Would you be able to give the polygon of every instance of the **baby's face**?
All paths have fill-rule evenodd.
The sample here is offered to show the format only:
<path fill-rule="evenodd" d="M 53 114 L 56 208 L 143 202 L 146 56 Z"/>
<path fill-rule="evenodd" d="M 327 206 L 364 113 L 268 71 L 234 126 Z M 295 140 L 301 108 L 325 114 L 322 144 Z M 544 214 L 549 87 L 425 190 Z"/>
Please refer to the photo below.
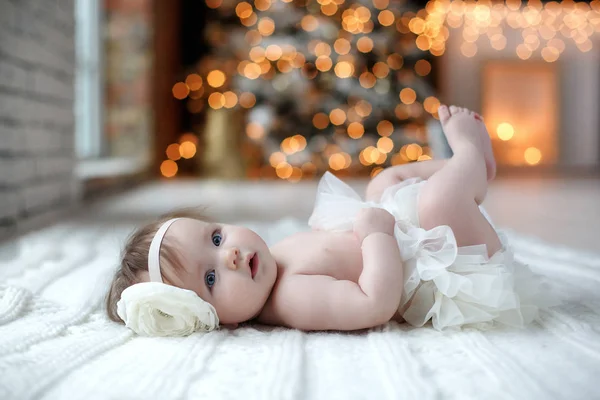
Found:
<path fill-rule="evenodd" d="M 240 323 L 253 318 L 260 312 L 268 298 L 277 276 L 277 265 L 266 244 L 256 233 L 248 229 L 236 226 L 210 223 L 187 218 L 174 222 L 166 236 L 174 242 L 183 264 L 184 270 L 171 279 L 172 273 L 166 275 L 177 286 L 194 291 L 203 299 L 215 307 L 221 323 L 226 324 Z"/>

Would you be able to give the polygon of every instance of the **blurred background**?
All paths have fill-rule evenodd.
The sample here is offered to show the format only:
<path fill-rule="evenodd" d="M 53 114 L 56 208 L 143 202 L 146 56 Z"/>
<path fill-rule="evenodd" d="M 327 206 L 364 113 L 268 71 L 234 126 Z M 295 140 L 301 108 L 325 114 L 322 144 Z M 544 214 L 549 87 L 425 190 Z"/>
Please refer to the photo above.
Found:
<path fill-rule="evenodd" d="M 244 188 L 263 188 L 266 193 L 294 193 L 279 214 L 287 215 L 300 206 L 304 218 L 310 211 L 317 179 L 328 170 L 360 187 L 385 167 L 450 156 L 436 113 L 441 102 L 467 107 L 484 115 L 499 166 L 499 177 L 491 189 L 491 213 L 503 224 L 541 236 L 557 225 L 587 226 L 584 248 L 597 249 L 589 218 L 600 205 L 600 2 L 546 1 L 272 0 L 0 0 L 0 238 L 11 236 L 61 219 L 81 204 L 142 183 L 156 186 L 138 202 L 188 198 L 194 189 L 207 199 L 213 188 L 226 188 L 228 197 L 245 197 Z M 582 241 L 565 232 L 556 241 L 575 245 Z M 574 212 L 549 222 L 547 218 L 566 208 Z M 221 213 L 234 219 L 238 203 Z M 300 205 L 297 193 L 308 193 Z M 524 217 L 533 215 L 538 219 L 523 221 Z M 579 209 L 579 221 L 572 216 Z"/>

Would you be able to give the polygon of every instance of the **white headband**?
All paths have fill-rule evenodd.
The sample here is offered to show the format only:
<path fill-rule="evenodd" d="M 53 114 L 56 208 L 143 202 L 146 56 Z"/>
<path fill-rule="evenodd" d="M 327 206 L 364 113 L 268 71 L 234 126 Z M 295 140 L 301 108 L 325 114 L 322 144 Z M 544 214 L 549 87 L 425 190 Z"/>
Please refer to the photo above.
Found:
<path fill-rule="evenodd" d="M 193 291 L 180 288 L 163 283 L 160 266 L 160 250 L 163 239 L 172 223 L 182 218 L 175 218 L 167 221 L 160 227 L 152 240 L 148 253 L 148 267 L 150 282 L 141 282 L 128 287 L 122 292 L 121 297 L 117 304 L 117 313 L 129 328 L 140 335 L 151 336 L 185 336 L 197 331 L 211 331 L 219 327 L 219 320 L 215 308 L 201 298 Z"/>
<path fill-rule="evenodd" d="M 173 223 L 182 218 L 174 218 L 165 222 L 158 230 L 152 240 L 148 253 L 148 265 L 149 277 L 151 282 L 163 282 L 160 266 L 160 250 L 163 239 L 166 233 L 169 228 Z"/>

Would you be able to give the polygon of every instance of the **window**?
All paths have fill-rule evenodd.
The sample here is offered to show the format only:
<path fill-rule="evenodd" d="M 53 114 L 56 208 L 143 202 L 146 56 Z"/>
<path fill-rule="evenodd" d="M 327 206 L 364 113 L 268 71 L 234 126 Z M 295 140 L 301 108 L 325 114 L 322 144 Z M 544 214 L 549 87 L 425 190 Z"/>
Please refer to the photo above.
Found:
<path fill-rule="evenodd" d="M 75 0 L 76 29 L 76 56 L 75 99 L 74 109 L 75 115 L 76 143 L 76 150 L 78 159 L 83 160 L 98 158 L 102 155 L 103 145 L 103 125 L 102 110 L 103 98 L 101 70 L 102 39 L 100 34 L 101 16 L 101 1 Z"/>

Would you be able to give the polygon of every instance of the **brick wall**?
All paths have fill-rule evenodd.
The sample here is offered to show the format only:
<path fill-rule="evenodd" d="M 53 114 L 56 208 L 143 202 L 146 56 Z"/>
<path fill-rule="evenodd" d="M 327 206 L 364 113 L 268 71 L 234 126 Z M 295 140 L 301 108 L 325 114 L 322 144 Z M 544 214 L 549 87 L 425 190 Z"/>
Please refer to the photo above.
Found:
<path fill-rule="evenodd" d="M 75 52 L 74 0 L 0 0 L 0 239 L 50 222 L 74 207 L 79 196 L 79 188 L 74 173 L 74 117 L 73 113 Z"/>

